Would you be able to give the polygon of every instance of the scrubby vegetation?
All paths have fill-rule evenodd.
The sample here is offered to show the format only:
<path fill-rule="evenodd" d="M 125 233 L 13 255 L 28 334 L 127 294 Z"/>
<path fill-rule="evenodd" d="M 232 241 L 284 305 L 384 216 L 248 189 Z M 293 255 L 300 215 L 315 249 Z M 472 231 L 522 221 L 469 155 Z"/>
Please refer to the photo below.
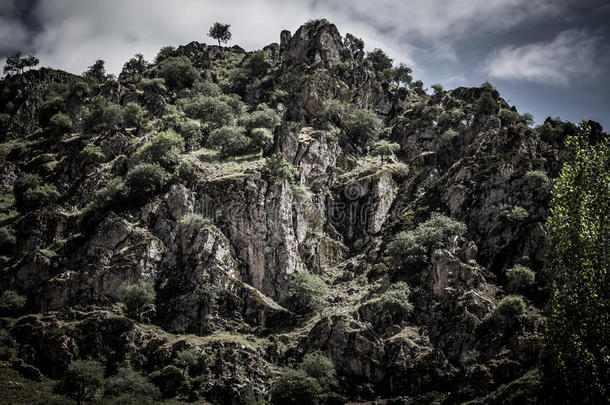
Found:
<path fill-rule="evenodd" d="M 419 264 L 425 261 L 432 250 L 444 247 L 450 236 L 462 236 L 466 231 L 466 226 L 462 223 L 451 218 L 438 213 L 432 213 L 430 219 L 420 224 L 413 230 L 400 232 L 388 246 L 388 251 L 395 265 L 400 268 Z"/>
<path fill-rule="evenodd" d="M 294 311 L 302 315 L 310 314 L 320 309 L 322 306 L 327 293 L 326 284 L 318 277 L 305 271 L 299 271 L 293 275 L 288 284 L 287 297 L 288 306 Z"/>

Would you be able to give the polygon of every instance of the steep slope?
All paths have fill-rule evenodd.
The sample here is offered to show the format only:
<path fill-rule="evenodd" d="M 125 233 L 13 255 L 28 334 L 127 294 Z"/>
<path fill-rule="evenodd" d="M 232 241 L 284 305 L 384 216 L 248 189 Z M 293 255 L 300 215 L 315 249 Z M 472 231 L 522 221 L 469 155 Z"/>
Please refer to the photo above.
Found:
<path fill-rule="evenodd" d="M 125 361 L 156 384 L 164 397 L 218 403 L 246 403 L 246 398 L 266 398 L 282 367 L 296 367 L 304 355 L 318 350 L 330 358 L 340 379 L 328 403 L 402 397 L 405 403 L 443 402 L 522 403 L 536 399 L 538 384 L 536 365 L 544 321 L 539 312 L 547 297 L 543 274 L 550 181 L 559 171 L 563 139 L 575 126 L 548 119 L 543 127 L 531 130 L 488 83 L 479 88 L 460 88 L 431 95 L 385 82 L 352 38 L 342 38 L 335 26 L 321 19 L 304 24 L 294 35 L 282 31 L 281 41 L 256 52 L 193 43 L 167 51 L 138 75 L 100 82 L 43 69 L 2 80 L 2 149 L 2 288 L 27 296 L 26 308 L 2 319 L 2 342 L 13 364 L 27 363 L 49 378 L 61 378 L 70 362 L 83 357 L 104 362 L 110 375 Z M 291 281 L 299 271 L 320 276 L 328 290 L 320 309 L 303 311 L 291 301 Z M 272 146 L 225 154 L 232 133 L 217 131 L 242 125 L 249 146 L 258 126 L 273 131 Z M 156 300 L 134 316 L 119 304 L 122 287 L 142 282 L 154 286 Z M 394 156 L 372 156 L 367 124 L 373 111 L 383 124 L 374 136 L 400 145 Z M 526 301 L 504 299 L 512 288 L 506 271 L 517 264 L 533 269 L 536 281 L 517 289 Z M 112 118 L 113 102 L 125 111 L 130 102 L 145 108 L 146 117 L 136 124 Z M 199 78 L 190 84 L 175 83 L 170 64 L 193 66 Z M 174 367 L 180 352 L 194 350 L 198 357 L 187 373 Z M 41 185 L 23 186 L 24 173 L 38 174 L 39 181 L 56 188 L 57 196 Z M 136 167 L 157 162 L 157 168 L 136 178 Z M 61 112 L 72 122 L 62 127 L 52 118 Z M 157 135 L 176 130 L 180 139 Z M 152 184 L 160 169 L 162 181 Z"/>

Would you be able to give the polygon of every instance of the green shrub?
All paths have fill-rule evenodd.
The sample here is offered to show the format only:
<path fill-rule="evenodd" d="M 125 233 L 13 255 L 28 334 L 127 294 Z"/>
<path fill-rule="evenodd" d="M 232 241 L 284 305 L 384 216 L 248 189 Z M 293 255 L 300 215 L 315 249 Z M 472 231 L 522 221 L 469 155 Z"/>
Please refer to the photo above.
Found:
<path fill-rule="evenodd" d="M 146 378 L 136 371 L 130 368 L 121 368 L 116 375 L 111 377 L 106 380 L 104 391 L 104 397 L 108 398 L 113 397 L 118 397 L 122 395 L 125 395 L 129 397 L 136 397 L 140 396 L 155 400 L 160 397 L 160 393 L 157 387 Z"/>
<path fill-rule="evenodd" d="M 144 91 L 159 94 L 163 94 L 167 92 L 167 88 L 165 85 L 165 79 L 161 78 L 155 78 L 151 79 L 143 79 L 138 83 L 138 87 Z"/>
<path fill-rule="evenodd" d="M 520 116 L 519 113 L 513 110 L 503 108 L 499 110 L 498 115 L 503 125 L 510 126 L 508 125 L 513 125 L 517 124 L 520 120 Z"/>
<path fill-rule="evenodd" d="M 520 122 L 524 123 L 525 125 L 530 126 L 534 124 L 534 119 L 532 114 L 530 113 L 525 113 L 520 116 Z"/>
<path fill-rule="evenodd" d="M 449 128 L 440 136 L 441 141 L 446 144 L 450 144 L 452 140 L 453 139 L 460 135 L 459 134 L 455 129 Z"/>
<path fill-rule="evenodd" d="M 157 163 L 158 164 L 165 168 L 170 169 L 176 166 L 180 158 L 180 154 L 184 152 L 185 148 L 185 144 L 183 138 L 178 134 L 172 130 L 168 130 L 157 134 L 151 141 L 145 144 L 137 150 L 134 156 L 135 160 L 141 162 Z"/>
<path fill-rule="evenodd" d="M 392 69 L 392 80 L 396 82 L 398 85 L 402 84 L 406 85 L 410 84 L 412 80 L 412 75 L 411 77 L 412 70 L 401 62 L 398 67 Z"/>
<path fill-rule="evenodd" d="M 159 63 L 170 57 L 172 57 L 176 56 L 176 48 L 172 46 L 163 46 L 159 51 L 155 58 L 155 63 Z"/>
<path fill-rule="evenodd" d="M 305 372 L 310 377 L 314 378 L 319 384 L 322 392 L 327 393 L 333 390 L 337 385 L 336 371 L 334 365 L 330 359 L 319 351 L 315 351 L 306 355 L 299 366 L 299 369 Z"/>
<path fill-rule="evenodd" d="M 0 313 L 5 314 L 15 314 L 21 311 L 25 306 L 27 301 L 26 297 L 19 294 L 13 290 L 4 290 L 0 296 Z"/>
<path fill-rule="evenodd" d="M 223 84 L 223 88 L 228 91 L 234 93 L 241 95 L 245 95 L 248 88 L 253 82 L 247 70 L 240 68 L 234 68 L 229 71 L 227 81 Z"/>
<path fill-rule="evenodd" d="M 9 254 L 13 252 L 17 241 L 13 229 L 5 226 L 0 227 L 0 252 L 5 253 L 9 253 Z"/>
<path fill-rule="evenodd" d="M 255 76 L 260 76 L 266 73 L 271 66 L 267 60 L 265 51 L 261 50 L 253 52 L 247 56 L 243 64 L 244 67 L 249 70 L 250 73 Z"/>
<path fill-rule="evenodd" d="M 326 284 L 318 277 L 305 271 L 298 271 L 292 275 L 292 277 L 288 284 L 287 303 L 289 308 L 296 313 L 303 315 L 309 313 L 319 310 L 323 305 L 327 292 Z"/>
<path fill-rule="evenodd" d="M 394 263 L 397 267 L 401 267 L 425 262 L 432 250 L 444 247 L 450 236 L 461 236 L 465 234 L 466 230 L 465 224 L 438 213 L 432 213 L 430 219 L 418 225 L 415 230 L 400 232 L 388 246 L 388 252 Z"/>
<path fill-rule="evenodd" d="M 206 80 L 201 81 L 196 83 L 193 89 L 198 93 L 204 96 L 217 97 L 221 95 L 222 91 L 218 85 L 210 81 Z"/>
<path fill-rule="evenodd" d="M 485 89 L 486 90 L 482 91 L 477 102 L 477 109 L 479 113 L 487 115 L 495 113 L 498 109 L 498 104 L 496 99 L 497 98 L 493 96 L 498 92 Z"/>
<path fill-rule="evenodd" d="M 525 302 L 522 296 L 514 295 L 510 295 L 503 298 L 498 304 L 495 309 L 494 314 L 502 320 L 509 323 L 517 317 L 525 312 L 526 306 Z"/>
<path fill-rule="evenodd" d="M 106 74 L 105 67 L 105 60 L 98 59 L 84 72 L 82 76 L 93 85 L 101 85 L 109 81 L 114 79 L 114 76 L 110 74 Z"/>
<path fill-rule="evenodd" d="M 58 387 L 59 391 L 66 394 L 71 398 L 76 400 L 80 403 L 93 399 L 102 386 L 104 381 L 104 368 L 101 362 L 89 360 L 76 360 L 69 365 L 60 382 Z"/>
<path fill-rule="evenodd" d="M 443 91 L 444 90 L 442 85 L 438 83 L 431 85 L 431 87 L 433 90 L 435 95 L 437 94 L 441 94 Z"/>
<path fill-rule="evenodd" d="M 81 80 L 78 80 L 71 82 L 69 90 L 70 97 L 82 99 L 90 94 L 90 90 L 89 86 L 86 81 Z"/>
<path fill-rule="evenodd" d="M 273 145 L 273 134 L 269 129 L 265 128 L 256 128 L 252 130 L 250 135 L 252 140 L 252 147 L 258 149 L 264 153 L 268 151 Z"/>
<path fill-rule="evenodd" d="M 42 184 L 42 179 L 38 174 L 26 173 L 21 173 L 17 178 L 14 183 L 13 187 L 13 191 L 17 208 L 21 211 L 28 209 L 25 199 L 25 192 L 30 189 L 32 189 Z"/>
<path fill-rule="evenodd" d="M 212 148 L 219 151 L 221 156 L 225 157 L 230 156 L 235 156 L 247 153 L 252 149 L 250 147 L 252 140 L 245 135 L 245 128 L 234 126 L 226 126 L 224 127 L 213 130 L 207 142 L 207 145 Z"/>
<path fill-rule="evenodd" d="M 513 222 L 521 222 L 528 218 L 529 217 L 529 213 L 527 210 L 520 206 L 514 206 L 511 210 L 507 215 L 507 219 L 508 219 Z"/>
<path fill-rule="evenodd" d="M 182 367 L 183 371 L 183 376 L 187 372 L 189 368 L 196 366 L 200 356 L 198 352 L 193 349 L 184 349 L 184 350 L 177 352 L 175 362 L 177 366 Z"/>
<path fill-rule="evenodd" d="M 197 167 L 196 158 L 188 156 L 190 157 L 182 159 L 179 164 L 177 169 L 177 173 L 180 179 L 186 184 L 193 182 L 197 180 L 199 176 L 199 172 Z"/>
<path fill-rule="evenodd" d="M 421 96 L 425 94 L 424 83 L 420 80 L 416 80 L 418 81 L 414 81 L 409 84 L 409 88 L 419 95 Z"/>
<path fill-rule="evenodd" d="M 552 182 L 545 171 L 539 170 L 535 170 L 526 172 L 524 177 L 530 187 L 532 188 L 546 193 L 550 191 L 552 187 Z"/>
<path fill-rule="evenodd" d="M 285 160 L 282 152 L 273 155 L 267 158 L 265 163 L 266 167 L 269 171 L 272 176 L 287 180 L 293 183 L 299 172 L 296 167 Z"/>
<path fill-rule="evenodd" d="M 203 132 L 202 127 L 199 121 L 188 118 L 179 122 L 178 122 L 174 129 L 181 135 L 185 142 L 186 148 L 188 150 L 195 150 L 199 148 L 202 144 L 205 138 Z"/>
<path fill-rule="evenodd" d="M 34 210 L 43 207 L 56 201 L 59 199 L 60 195 L 55 186 L 50 184 L 41 184 L 35 187 L 27 189 L 23 194 L 23 198 L 22 202 L 24 207 L 28 210 Z"/>
<path fill-rule="evenodd" d="M 154 303 L 156 295 L 153 285 L 149 283 L 141 282 L 139 284 L 127 285 L 123 285 L 120 290 L 120 300 L 125 306 L 128 314 L 138 320 L 141 320 L 141 315 L 145 309 Z"/>
<path fill-rule="evenodd" d="M 249 114 L 242 116 L 239 121 L 240 125 L 244 126 L 249 132 L 255 128 L 266 128 L 273 130 L 280 124 L 281 120 L 277 112 L 269 107 L 265 104 L 259 104 L 256 110 Z"/>
<path fill-rule="evenodd" d="M 142 107 L 138 104 L 134 102 L 129 102 L 124 108 L 123 113 L 123 117 L 124 125 L 128 127 L 134 127 L 139 128 L 143 126 L 147 119 L 147 111 Z"/>
<path fill-rule="evenodd" d="M 72 121 L 68 115 L 63 113 L 57 113 L 50 118 L 49 125 L 51 130 L 54 135 L 60 136 L 72 130 L 73 126 Z"/>
<path fill-rule="evenodd" d="M 179 223 L 182 230 L 191 231 L 189 230 L 200 229 L 213 224 L 209 218 L 204 218 L 201 214 L 195 213 L 190 213 L 185 215 L 180 219 Z"/>
<path fill-rule="evenodd" d="M 142 163 L 129 170 L 127 174 L 126 182 L 129 192 L 129 198 L 138 203 L 144 202 L 149 198 L 164 188 L 171 176 L 159 164 L 146 163 Z"/>
<path fill-rule="evenodd" d="M 381 119 L 373 112 L 369 110 L 356 109 L 348 113 L 343 123 L 346 134 L 354 141 L 363 146 L 366 147 L 376 139 L 383 125 Z"/>
<path fill-rule="evenodd" d="M 235 124 L 235 118 L 233 108 L 226 101 L 219 97 L 198 96 L 184 103 L 182 107 L 183 110 L 188 117 L 200 120 L 204 125 L 208 132 L 225 126 L 229 126 Z"/>
<path fill-rule="evenodd" d="M 48 97 L 41 105 L 39 111 L 39 121 L 42 126 L 48 126 L 50 122 L 51 117 L 63 111 L 65 107 L 65 101 L 62 95 L 54 95 Z"/>
<path fill-rule="evenodd" d="M 110 102 L 105 98 L 101 96 L 97 96 L 92 101 L 90 105 L 83 110 L 83 127 L 84 131 L 89 133 L 106 131 L 115 129 L 121 125 L 123 116 L 121 106 Z"/>
<path fill-rule="evenodd" d="M 386 55 L 384 51 L 376 47 L 373 51 L 367 53 L 366 60 L 370 62 L 375 70 L 376 72 L 381 72 L 385 69 L 391 69 L 392 67 L 393 60 Z"/>
<path fill-rule="evenodd" d="M 520 265 L 516 265 L 511 268 L 507 270 L 506 274 L 507 280 L 507 291 L 514 292 L 525 289 L 533 285 L 535 281 L 535 272 L 528 267 Z"/>
<path fill-rule="evenodd" d="M 108 181 L 106 185 L 95 193 L 92 199 L 85 207 L 82 213 L 83 223 L 86 227 L 96 222 L 104 217 L 107 211 L 122 208 L 129 194 L 129 191 L 124 181 L 119 178 L 115 178 Z"/>
<path fill-rule="evenodd" d="M 381 156 L 383 160 L 389 156 L 393 155 L 397 151 L 400 149 L 400 144 L 391 142 L 385 140 L 381 140 L 374 143 L 371 153 L 376 156 Z"/>
<path fill-rule="evenodd" d="M 409 285 L 404 282 L 397 282 L 390 285 L 386 291 L 379 297 L 379 303 L 382 309 L 382 313 L 391 316 L 398 315 L 402 318 L 411 313 L 413 306 L 409 301 L 410 293 L 411 293 Z"/>
<path fill-rule="evenodd" d="M 273 385 L 271 389 L 271 404 L 276 405 L 291 405 L 295 404 L 308 405 L 318 405 L 322 391 L 320 386 L 316 379 L 310 377 L 304 372 L 300 370 L 286 370 Z"/>
<path fill-rule="evenodd" d="M 170 88 L 176 90 L 180 90 L 188 87 L 192 87 L 200 78 L 200 74 L 193 66 L 191 62 L 187 57 L 181 56 L 173 56 L 165 59 L 158 64 L 158 75 L 165 79 L 165 84 Z"/>
<path fill-rule="evenodd" d="M 90 143 L 87 143 L 83 148 L 79 154 L 79 160 L 88 165 L 95 165 L 105 160 L 105 156 L 102 151 L 100 147 Z"/>

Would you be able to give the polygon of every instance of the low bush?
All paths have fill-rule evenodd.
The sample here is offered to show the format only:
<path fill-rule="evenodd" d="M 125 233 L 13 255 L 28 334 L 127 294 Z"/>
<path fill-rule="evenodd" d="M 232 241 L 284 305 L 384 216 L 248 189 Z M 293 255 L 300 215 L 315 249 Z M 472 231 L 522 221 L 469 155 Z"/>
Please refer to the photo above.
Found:
<path fill-rule="evenodd" d="M 148 114 L 146 110 L 138 104 L 134 102 L 130 102 L 123 108 L 123 119 L 125 127 L 134 127 L 138 128 L 142 127 L 145 123 L 147 119 Z"/>
<path fill-rule="evenodd" d="M 381 156 L 383 161 L 389 156 L 395 155 L 393 154 L 400 149 L 400 144 L 391 142 L 385 140 L 381 140 L 374 143 L 371 153 L 376 156 Z"/>
<path fill-rule="evenodd" d="M 25 306 L 27 301 L 26 297 L 19 294 L 13 290 L 4 290 L 0 296 L 0 313 L 7 315 L 15 315 L 19 313 Z"/>
<path fill-rule="evenodd" d="M 245 128 L 236 126 L 226 126 L 212 131 L 206 145 L 212 148 L 219 151 L 220 155 L 224 157 L 241 155 L 249 152 L 252 150 L 251 146 L 252 140 L 245 135 Z"/>
<path fill-rule="evenodd" d="M 336 371 L 334 365 L 330 359 L 322 353 L 318 351 L 315 351 L 304 356 L 303 360 L 299 366 L 299 369 L 305 372 L 310 377 L 314 378 L 319 384 L 322 392 L 325 393 L 331 392 L 337 385 Z"/>
<path fill-rule="evenodd" d="M 291 279 L 288 284 L 287 303 L 289 308 L 296 313 L 303 315 L 309 313 L 319 310 L 323 305 L 327 292 L 326 284 L 318 277 L 306 271 L 300 271 L 293 274 Z"/>
<path fill-rule="evenodd" d="M 212 221 L 208 218 L 204 218 L 201 214 L 195 213 L 190 213 L 185 215 L 180 219 L 179 224 L 182 230 L 187 231 L 195 230 L 196 229 L 200 229 L 204 227 L 212 225 Z"/>
<path fill-rule="evenodd" d="M 169 173 L 164 170 L 160 165 L 152 163 L 141 163 L 129 170 L 125 181 L 129 191 L 129 198 L 136 203 L 142 203 L 155 194 L 163 189 L 171 177 Z"/>
<path fill-rule="evenodd" d="M 159 76 L 165 79 L 165 84 L 170 88 L 176 90 L 180 90 L 188 87 L 192 87 L 200 78 L 200 74 L 193 66 L 191 62 L 187 57 L 181 56 L 170 56 L 159 63 L 157 67 Z"/>
<path fill-rule="evenodd" d="M 185 144 L 183 138 L 178 134 L 172 130 L 168 130 L 159 133 L 149 142 L 145 144 L 136 151 L 134 157 L 137 162 L 157 163 L 164 168 L 171 169 L 175 167 L 179 161 L 180 155 L 185 149 Z"/>
<path fill-rule="evenodd" d="M 499 110 L 498 115 L 503 125 L 508 126 L 517 124 L 520 120 L 521 117 L 520 117 L 519 113 L 515 111 L 510 109 L 505 109 L 503 108 Z"/>
<path fill-rule="evenodd" d="M 13 187 L 13 190 L 18 211 L 25 212 L 37 209 L 54 202 L 61 196 L 54 185 L 44 183 L 40 176 L 36 174 L 22 173 L 16 180 Z"/>
<path fill-rule="evenodd" d="M 404 282 L 397 282 L 390 285 L 386 291 L 379 297 L 379 304 L 382 309 L 382 315 L 401 318 L 402 319 L 412 312 L 413 306 L 409 301 L 410 293 L 411 293 L 409 285 Z"/>
<path fill-rule="evenodd" d="M 73 123 L 68 115 L 60 112 L 56 114 L 51 117 L 49 123 L 49 127 L 53 135 L 60 136 L 71 131 L 73 127 Z"/>
<path fill-rule="evenodd" d="M 529 217 L 529 213 L 527 210 L 520 206 L 514 206 L 511 210 L 507 215 L 507 219 L 508 219 L 513 222 L 521 222 L 528 218 Z"/>
<path fill-rule="evenodd" d="M 546 193 L 550 191 L 552 187 L 552 182 L 545 171 L 539 170 L 527 171 L 524 177 L 529 186 L 533 189 Z"/>
<path fill-rule="evenodd" d="M 523 297 L 516 295 L 510 295 L 503 298 L 498 304 L 495 309 L 494 314 L 498 317 L 503 321 L 509 323 L 515 320 L 515 318 L 524 313 L 526 308 L 526 305 Z"/>
<path fill-rule="evenodd" d="M 296 167 L 288 162 L 284 158 L 283 153 L 279 152 L 267 158 L 265 163 L 266 167 L 272 176 L 294 182 L 296 177 L 299 173 Z"/>
<path fill-rule="evenodd" d="M 251 131 L 250 136 L 252 140 L 252 147 L 263 152 L 264 153 L 268 151 L 273 145 L 273 140 L 274 140 L 272 132 L 267 128 L 256 128 Z"/>
<path fill-rule="evenodd" d="M 535 280 L 535 272 L 528 267 L 520 265 L 516 265 L 511 268 L 507 270 L 506 274 L 507 282 L 507 290 L 511 292 L 515 292 L 526 289 L 534 284 Z"/>
<path fill-rule="evenodd" d="M 123 208 L 125 202 L 129 194 L 129 191 L 124 181 L 119 178 L 115 178 L 108 181 L 104 187 L 103 187 L 94 194 L 90 202 L 83 208 L 82 217 L 83 224 L 86 228 L 96 223 L 105 216 L 109 210 L 117 210 Z"/>
<path fill-rule="evenodd" d="M 138 320 L 141 320 L 141 316 L 144 310 L 153 304 L 156 296 L 154 288 L 152 284 L 143 282 L 138 283 L 140 284 L 126 285 L 122 285 L 120 292 L 120 300 L 125 306 L 128 314 Z"/>
<path fill-rule="evenodd" d="M 438 213 L 432 213 L 430 219 L 418 225 L 415 230 L 400 232 L 388 246 L 388 252 L 396 267 L 402 267 L 405 265 L 412 265 L 425 262 L 432 250 L 441 248 L 445 246 L 450 236 L 463 236 L 466 232 L 466 225 L 451 218 Z"/>
<path fill-rule="evenodd" d="M 0 228 L 0 254 L 10 254 L 13 252 L 17 241 L 13 229 L 9 227 L 4 226 Z"/>
<path fill-rule="evenodd" d="M 281 123 L 281 119 L 277 112 L 269 107 L 265 104 L 259 104 L 256 110 L 249 114 L 246 114 L 240 117 L 239 123 L 249 131 L 250 131 L 256 128 L 266 128 L 272 131 Z"/>
<path fill-rule="evenodd" d="M 197 120 L 187 118 L 180 121 L 174 127 L 177 133 L 184 139 L 186 150 L 191 151 L 196 150 L 202 146 L 205 140 L 205 138 L 201 123 Z"/>
<path fill-rule="evenodd" d="M 220 97 L 199 96 L 187 101 L 182 104 L 182 108 L 186 115 L 190 118 L 196 119 L 201 121 L 208 133 L 215 129 L 225 126 L 232 126 L 235 122 L 235 117 L 233 108 L 227 101 Z"/>
<path fill-rule="evenodd" d="M 123 396 L 123 398 L 145 397 L 151 400 L 155 400 L 159 399 L 160 395 L 159 389 L 146 378 L 136 371 L 127 367 L 118 370 L 117 374 L 107 379 L 104 385 L 104 397 L 107 398 L 118 397 Z"/>
<path fill-rule="evenodd" d="M 104 382 L 104 367 L 100 362 L 91 360 L 76 360 L 71 363 L 64 374 L 61 381 L 58 386 L 58 391 L 67 395 L 71 398 L 75 400 L 80 404 L 84 401 L 88 401 L 93 399 L 102 387 Z"/>
<path fill-rule="evenodd" d="M 343 122 L 344 129 L 348 137 L 357 143 L 364 147 L 368 147 L 378 136 L 382 128 L 383 124 L 381 120 L 373 111 L 360 109 L 356 109 L 349 112 Z"/>
<path fill-rule="evenodd" d="M 167 92 L 167 88 L 165 85 L 165 79 L 161 78 L 154 78 L 152 79 L 143 79 L 138 83 L 138 87 L 144 91 L 147 92 L 159 94 L 164 94 Z"/>
<path fill-rule="evenodd" d="M 287 370 L 281 374 L 280 378 L 273 384 L 271 391 L 271 404 L 276 405 L 291 405 L 295 404 L 308 405 L 318 405 L 322 391 L 320 386 L 316 379 L 309 376 L 302 370 Z"/>
<path fill-rule="evenodd" d="M 87 143 L 83 148 L 79 154 L 79 160 L 87 165 L 95 165 L 105 160 L 105 156 L 102 151 L 100 147 L 90 143 Z"/>
<path fill-rule="evenodd" d="M 101 96 L 96 96 L 91 102 L 89 106 L 85 108 L 82 115 L 83 117 L 83 130 L 88 133 L 101 132 L 116 129 L 122 124 L 122 119 L 123 115 L 121 106 L 110 102 L 105 98 Z"/>

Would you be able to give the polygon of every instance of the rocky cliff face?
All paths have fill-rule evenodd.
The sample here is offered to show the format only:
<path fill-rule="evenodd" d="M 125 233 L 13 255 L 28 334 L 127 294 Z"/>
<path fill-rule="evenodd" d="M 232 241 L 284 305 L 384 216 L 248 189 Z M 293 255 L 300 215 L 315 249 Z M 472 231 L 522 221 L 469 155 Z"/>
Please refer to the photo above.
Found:
<path fill-rule="evenodd" d="M 3 244 L 2 286 L 28 296 L 27 316 L 2 320 L 2 344 L 15 348 L 15 355 L 53 379 L 60 377 L 72 360 L 89 357 L 107 362 L 109 369 L 126 360 L 157 384 L 164 395 L 223 403 L 242 395 L 244 388 L 265 399 L 281 367 L 293 366 L 307 353 L 318 350 L 330 358 L 339 376 L 338 394 L 351 401 L 402 397 L 405 403 L 503 402 L 528 401 L 536 398 L 536 362 L 543 322 L 538 309 L 544 302 L 545 225 L 549 196 L 549 179 L 561 164 L 561 143 L 545 132 L 499 118 L 499 110 L 510 108 L 492 87 L 460 88 L 428 96 L 381 81 L 370 63 L 330 23 L 315 20 L 293 33 L 282 32 L 280 44 L 265 48 L 266 69 L 248 76 L 248 84 L 236 90 L 225 78 L 248 73 L 248 54 L 238 47 L 222 49 L 193 42 L 174 51 L 191 62 L 207 82 L 219 84 L 226 93 L 239 93 L 250 111 L 266 101 L 280 118 L 268 156 L 277 151 L 298 171 L 293 182 L 274 174 L 259 153 L 245 158 L 213 158 L 197 150 L 179 158 L 191 164 L 188 173 L 176 168 L 168 185 L 138 204 L 132 202 L 97 211 L 100 219 L 88 227 L 83 225 L 84 207 L 111 178 L 124 178 L 135 150 L 159 132 L 175 107 L 199 94 L 197 88 L 157 91 L 124 83 L 117 87 L 116 100 L 136 101 L 148 109 L 150 123 L 137 129 L 114 127 L 91 135 L 79 130 L 83 110 L 69 106 L 66 111 L 75 124 L 71 131 L 53 140 L 34 134 L 47 86 L 72 80 L 69 74 L 43 70 L 3 79 L 3 109 L 10 118 L 1 122 L 4 157 L 1 183 L 7 196 L 21 173 L 37 173 L 62 195 L 34 209 L 15 211 L 12 198 L 2 197 L 2 224 L 16 239 Z M 328 118 L 328 100 L 338 100 L 355 108 L 372 110 L 384 121 L 381 137 L 400 145 L 394 157 L 371 156 L 366 148 L 355 147 L 348 131 Z M 437 212 L 465 223 L 465 232 L 446 235 L 417 262 L 397 262 L 392 244 L 401 232 L 414 232 Z M 297 271 L 319 276 L 329 289 L 321 309 L 302 316 L 289 305 L 289 285 Z M 526 308 L 506 316 L 499 304 L 508 293 L 506 270 L 516 264 L 529 265 L 536 273 L 536 282 L 524 289 Z M 119 301 L 121 287 L 144 282 L 154 286 L 156 300 L 139 319 L 128 319 Z M 409 284 L 411 311 L 386 311 L 384 296 L 399 280 Z M 188 375 L 173 369 L 177 353 L 188 348 L 203 353 Z M 84 163 L 79 152 L 86 143 L 98 145 L 104 157 L 96 163 Z M 98 89 L 69 105 L 89 106 Z M 571 131 L 565 124 L 548 121 L 551 132 Z M 192 225 L 185 219 L 198 213 L 206 220 Z M 152 78 L 159 72 L 155 66 L 146 73 Z"/>

